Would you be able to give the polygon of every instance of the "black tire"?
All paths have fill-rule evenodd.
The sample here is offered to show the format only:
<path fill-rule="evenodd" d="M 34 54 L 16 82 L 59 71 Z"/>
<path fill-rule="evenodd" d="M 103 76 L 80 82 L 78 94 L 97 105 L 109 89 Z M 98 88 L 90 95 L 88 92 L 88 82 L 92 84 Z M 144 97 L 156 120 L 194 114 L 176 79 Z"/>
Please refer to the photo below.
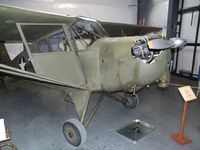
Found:
<path fill-rule="evenodd" d="M 124 98 L 122 98 L 126 100 L 122 100 L 126 102 L 123 102 L 123 104 L 126 108 L 131 109 L 136 109 L 138 107 L 139 103 L 139 98 L 137 94 L 135 95 L 130 94 L 126 93 Z"/>
<path fill-rule="evenodd" d="M 87 135 L 84 127 L 78 120 L 74 119 L 72 119 L 68 120 L 65 124 L 64 122 L 63 129 L 63 133 L 66 140 L 72 145 L 76 147 L 77 147 L 84 143 L 86 140 Z"/>

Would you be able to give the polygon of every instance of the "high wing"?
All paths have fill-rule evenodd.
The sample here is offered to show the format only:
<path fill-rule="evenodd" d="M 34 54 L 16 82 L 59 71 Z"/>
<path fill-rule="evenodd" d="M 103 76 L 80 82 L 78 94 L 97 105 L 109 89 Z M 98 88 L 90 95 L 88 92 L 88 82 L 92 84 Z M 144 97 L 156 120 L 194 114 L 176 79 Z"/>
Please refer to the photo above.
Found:
<path fill-rule="evenodd" d="M 110 36 L 127 36 L 142 35 L 147 33 L 159 31 L 161 28 L 139 26 L 127 24 L 110 23 L 104 22 L 99 22 L 95 20 L 81 17 L 71 17 L 65 16 L 27 9 L 0 4 L 0 79 L 7 75 L 18 77 L 43 83 L 51 87 L 58 87 L 66 92 L 66 97 L 74 103 L 80 122 L 69 120 L 63 127 L 64 135 L 69 142 L 74 140 L 73 137 L 80 137 L 81 142 L 77 144 L 72 142 L 72 145 L 77 146 L 84 142 L 86 138 L 86 131 L 82 124 L 87 125 L 97 110 L 102 100 L 102 96 L 88 117 L 88 119 L 86 114 L 91 92 L 96 91 L 104 90 L 108 92 L 112 90 L 116 91 L 123 90 L 127 90 L 129 86 L 133 86 L 132 78 L 129 73 L 130 72 L 132 76 L 135 71 L 133 67 L 137 68 L 137 79 L 140 74 L 138 70 L 139 65 L 135 63 L 130 64 L 132 70 L 127 72 L 129 68 L 125 68 L 129 64 L 126 58 L 132 62 L 131 50 L 132 50 L 131 44 L 133 44 L 134 37 L 128 37 L 124 38 L 120 37 L 115 39 L 106 37 L 106 30 Z M 111 85 L 105 83 L 112 78 L 115 80 L 119 79 L 119 83 Z M 67 129 L 67 124 L 70 123 L 78 130 L 71 130 L 73 126 Z M 167 53 L 164 53 L 162 57 L 165 58 L 161 65 L 165 65 Z M 160 46 L 158 41 L 153 41 L 153 44 Z M 125 75 L 129 76 L 125 78 L 125 81 L 120 79 Z M 101 80 L 106 78 L 105 82 L 101 82 Z M 134 92 L 136 89 L 135 82 L 134 84 Z M 72 132 L 75 135 L 77 131 L 77 135 L 71 136 Z M 164 69 L 158 70 L 158 74 Z M 78 48 L 82 43 L 82 46 L 79 50 Z M 142 55 L 144 51 L 142 46 Z M 152 52 L 150 56 L 154 56 Z M 118 88 L 114 88 L 117 84 Z M 104 76 L 103 72 L 106 72 Z M 154 71 L 152 74 L 156 74 Z M 124 99 L 124 96 L 120 98 Z M 140 63 L 145 65 L 145 63 Z"/>
<path fill-rule="evenodd" d="M 16 27 L 16 23 L 27 23 L 51 23 L 69 23 L 75 20 L 77 18 L 75 17 L 71 17 L 54 14 L 52 14 L 40 11 L 34 11 L 29 9 L 25 9 L 11 6 L 5 5 L 0 4 L 0 41 L 11 40 L 16 40 L 14 41 L 21 39 L 21 38 Z"/>
<path fill-rule="evenodd" d="M 22 72 L 17 72 L 10 67 L 17 67 L 16 70 L 18 66 L 12 64 L 17 62 L 16 61 L 15 59 L 11 61 L 8 56 L 4 53 L 6 55 L 2 55 L 2 51 L 5 51 L 5 46 L 4 48 L 3 43 L 8 42 L 18 42 L 18 41 L 22 42 L 22 39 L 19 33 L 19 31 L 16 25 L 18 23 L 63 23 L 67 24 L 72 22 L 78 18 L 76 17 L 70 17 L 47 13 L 39 11 L 35 11 L 11 6 L 5 5 L 0 4 L 0 39 L 1 43 L 0 44 L 1 56 L 0 63 L 1 63 L 5 64 L 9 66 L 9 71 L 13 70 L 13 72 L 11 72 L 19 75 Z M 53 30 L 50 28 L 44 28 L 39 32 L 34 30 L 38 28 L 33 28 L 28 31 L 30 31 L 30 35 L 28 35 L 28 38 L 32 38 L 33 33 L 39 37 L 49 32 L 47 31 Z M 35 65 L 34 71 L 31 73 L 37 73 L 33 76 L 38 76 L 37 80 L 38 78 L 39 80 L 40 76 L 44 76 L 49 79 L 50 78 L 49 76 L 45 76 L 44 73 L 46 71 L 51 72 L 49 71 L 46 66 L 45 70 L 39 72 L 37 69 L 40 66 L 44 65 L 46 63 L 43 61 L 44 63 L 40 64 L 42 65 Z M 66 81 L 60 80 L 60 82 L 64 83 L 65 86 L 74 87 L 79 87 L 74 84 L 69 83 Z M 26 78 L 30 77 L 32 80 L 32 74 L 29 74 L 23 73 L 19 76 L 24 76 L 22 75 L 26 74 Z M 7 59 L 9 60 L 2 62 L 2 61 L 6 58 L 4 57 L 8 57 Z M 75 57 L 71 62 L 71 63 L 76 62 Z M 5 69 L 5 66 L 6 65 L 3 65 L 0 67 Z M 73 57 L 74 53 L 72 53 L 68 55 L 73 55 L 70 57 Z M 4 72 L 8 75 L 8 71 Z M 36 56 L 39 59 L 40 55 Z M 54 78 L 53 78 L 54 81 L 58 79 Z M 79 71 L 75 73 L 79 73 L 81 71 Z M 38 60 L 33 60 L 35 61 L 33 62 L 38 61 Z M 50 79 L 48 81 L 51 83 Z M 69 57 L 71 56 L 67 56 L 65 57 Z M 41 63 L 42 61 L 38 62 Z"/>
<path fill-rule="evenodd" d="M 146 26 L 137 25 L 129 24 L 119 23 L 105 22 L 101 22 L 101 24 L 107 32 L 109 35 L 109 36 L 113 37 L 126 36 L 135 36 L 144 35 L 151 32 L 156 32 L 162 29 L 162 28 Z"/>
<path fill-rule="evenodd" d="M 20 39 L 16 25 L 17 22 L 21 22 L 26 23 L 24 22 L 32 23 L 36 23 L 40 22 L 47 23 L 69 23 L 77 19 L 77 17 L 71 17 L 63 15 L 58 14 L 48 13 L 41 11 L 35 11 L 28 9 L 20 8 L 6 5 L 0 4 L 0 23 L 1 21 L 0 30 L 0 41 L 9 40 L 16 40 Z M 143 35 L 150 32 L 155 32 L 161 30 L 161 28 L 155 27 L 151 27 L 143 26 L 128 24 L 120 23 L 104 22 L 100 22 L 101 24 L 105 29 L 111 37 L 121 36 L 125 36 Z"/>
<path fill-rule="evenodd" d="M 84 119 L 89 99 L 92 89 L 88 86 L 79 56 L 74 47 L 72 42 L 68 43 L 71 50 L 70 52 L 66 52 L 62 51 L 58 52 L 53 52 L 52 48 L 50 52 L 46 52 L 42 53 L 36 52 L 30 49 L 38 50 L 35 47 L 38 43 L 43 41 L 40 39 L 48 39 L 54 33 L 58 31 L 66 32 L 65 35 L 67 35 L 67 27 L 64 27 L 71 24 L 76 21 L 79 17 L 71 17 L 37 11 L 26 9 L 5 5 L 0 5 L 0 57 L 4 59 L 8 58 L 9 62 L 8 60 L 5 64 L 0 58 L 0 72 L 6 75 L 10 75 L 19 77 L 40 82 L 48 83 L 49 84 L 64 87 L 69 96 L 75 104 L 78 115 L 82 123 Z M 160 30 L 160 28 L 138 26 L 125 24 L 111 23 L 101 22 L 102 27 L 103 26 L 110 36 L 119 36 L 140 35 Z M 26 52 L 26 58 L 27 64 L 29 63 L 33 69 L 31 71 L 27 70 L 22 70 L 18 68 L 19 59 L 18 55 L 14 60 L 10 60 L 9 59 L 8 54 L 4 54 L 5 48 L 6 47 L 2 48 L 5 42 L 23 42 L 25 49 L 19 56 Z M 41 28 L 45 23 L 50 25 L 55 24 L 58 26 L 64 28 L 61 30 L 54 30 L 54 28 Z M 27 28 L 35 25 L 37 23 L 40 28 L 39 32 L 36 31 L 37 28 Z M 27 35 L 23 35 L 23 31 L 28 31 Z M 12 63 L 17 63 L 17 66 L 13 66 Z M 68 35 L 66 38 L 70 38 Z M 30 41 L 27 40 L 28 37 Z M 51 32 L 48 31 L 51 29 Z M 4 52 L 2 53 L 4 48 Z"/>
<path fill-rule="evenodd" d="M 66 91 L 74 103 L 76 107 L 79 118 L 82 119 L 84 115 L 87 103 L 89 99 L 90 91 L 85 83 L 83 74 L 75 52 L 73 51 L 69 53 L 48 53 L 49 57 L 45 53 L 37 54 L 33 54 L 30 59 L 25 50 L 17 57 L 13 60 L 10 60 L 6 51 L 5 50 L 4 43 L 11 42 L 22 42 L 22 38 L 16 25 L 16 24 L 21 23 L 35 23 L 66 24 L 70 24 L 78 18 L 76 17 L 71 17 L 54 14 L 47 13 L 39 11 L 35 11 L 1 4 L 0 7 L 0 58 L 0 72 L 4 75 L 18 77 L 29 80 L 47 84 L 51 87 L 52 86 Z M 19 59 L 20 55 L 24 55 L 26 53 L 25 57 L 28 64 L 32 64 L 33 71 L 27 70 L 22 70 L 18 68 Z M 29 33 L 31 33 L 26 37 L 30 38 L 35 37 L 30 34 L 35 34 L 37 37 L 41 37 L 49 32 L 50 28 L 43 28 L 40 32 L 36 32 L 34 27 Z M 69 71 L 70 67 L 71 63 L 73 70 Z M 56 61 L 50 61 L 55 59 L 55 57 Z"/>

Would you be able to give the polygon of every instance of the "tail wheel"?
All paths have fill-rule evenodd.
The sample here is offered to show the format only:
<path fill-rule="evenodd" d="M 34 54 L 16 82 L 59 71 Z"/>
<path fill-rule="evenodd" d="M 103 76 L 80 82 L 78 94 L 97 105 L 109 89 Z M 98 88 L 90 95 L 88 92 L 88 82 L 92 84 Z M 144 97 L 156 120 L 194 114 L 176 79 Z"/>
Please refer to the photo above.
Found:
<path fill-rule="evenodd" d="M 63 126 L 63 133 L 67 141 L 72 145 L 76 147 L 80 146 L 82 144 L 86 141 L 87 135 L 85 128 L 82 124 L 81 122 L 76 119 L 70 119 L 66 121 Z"/>
<path fill-rule="evenodd" d="M 121 99 L 123 99 L 122 102 L 123 100 L 123 104 L 126 108 L 130 109 L 134 109 L 138 107 L 137 106 L 139 105 L 139 98 L 137 94 L 134 95 L 126 93 L 125 95 L 126 96 Z"/>

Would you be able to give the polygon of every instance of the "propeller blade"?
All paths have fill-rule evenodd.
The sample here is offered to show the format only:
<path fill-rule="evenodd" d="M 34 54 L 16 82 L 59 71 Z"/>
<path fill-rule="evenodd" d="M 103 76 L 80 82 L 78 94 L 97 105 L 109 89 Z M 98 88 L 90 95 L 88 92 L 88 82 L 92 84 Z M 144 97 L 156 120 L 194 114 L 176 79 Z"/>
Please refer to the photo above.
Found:
<path fill-rule="evenodd" d="M 158 39 L 154 39 L 150 41 L 148 41 L 148 46 L 150 50 L 162 50 L 169 49 L 174 46 L 174 42 L 170 40 Z"/>
<path fill-rule="evenodd" d="M 164 50 L 174 48 L 179 48 L 177 47 L 181 48 L 185 45 L 187 44 L 186 40 L 179 38 L 172 38 L 168 40 L 162 39 L 154 39 L 150 41 L 148 41 L 148 45 L 149 49 L 153 51 L 160 50 Z"/>
<path fill-rule="evenodd" d="M 187 43 L 187 41 L 186 40 L 181 38 L 175 38 L 177 37 L 173 38 L 170 38 L 169 40 L 174 42 L 174 46 L 171 48 L 179 48 L 177 47 L 181 48 L 184 47 Z"/>

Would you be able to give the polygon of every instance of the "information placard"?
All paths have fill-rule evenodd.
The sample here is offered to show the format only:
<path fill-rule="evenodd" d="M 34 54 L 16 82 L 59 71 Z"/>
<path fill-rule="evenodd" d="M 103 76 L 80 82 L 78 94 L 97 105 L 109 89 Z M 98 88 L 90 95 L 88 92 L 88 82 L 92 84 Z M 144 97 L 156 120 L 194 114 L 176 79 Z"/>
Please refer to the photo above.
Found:
<path fill-rule="evenodd" d="M 191 101 L 197 99 L 197 98 L 192 89 L 190 86 L 186 86 L 182 87 L 178 88 L 178 89 L 181 94 L 183 98 L 186 102 L 189 101 Z"/>

